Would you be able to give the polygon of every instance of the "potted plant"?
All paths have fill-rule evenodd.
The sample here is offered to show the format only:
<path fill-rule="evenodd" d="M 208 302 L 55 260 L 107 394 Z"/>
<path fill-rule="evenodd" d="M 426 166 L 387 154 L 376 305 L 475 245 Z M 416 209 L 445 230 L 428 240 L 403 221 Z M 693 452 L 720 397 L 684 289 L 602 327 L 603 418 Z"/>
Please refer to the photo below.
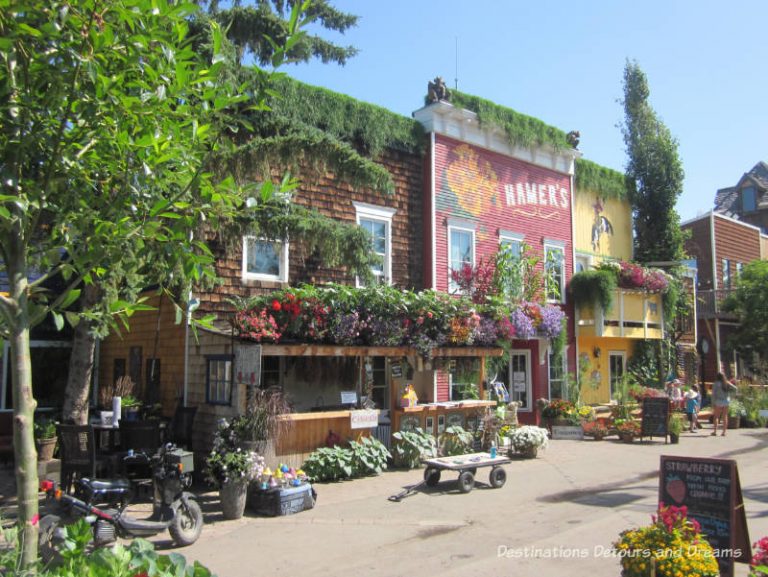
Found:
<path fill-rule="evenodd" d="M 48 419 L 42 419 L 34 423 L 34 434 L 38 457 L 38 461 L 50 461 L 53 457 L 57 442 L 57 437 L 56 422 Z"/>
<path fill-rule="evenodd" d="M 590 422 L 584 423 L 583 428 L 585 435 L 593 437 L 597 441 L 603 440 L 609 433 L 608 428 L 599 421 Z"/>
<path fill-rule="evenodd" d="M 615 427 L 620 438 L 623 442 L 630 443 L 634 441 L 635 437 L 639 436 L 641 429 L 639 423 L 632 419 L 615 419 Z"/>
<path fill-rule="evenodd" d="M 682 414 L 676 412 L 671 415 L 669 419 L 668 427 L 668 431 L 670 436 L 670 442 L 676 445 L 679 441 L 679 437 L 683 430 L 685 429 L 686 423 Z"/>
<path fill-rule="evenodd" d="M 293 422 L 281 417 L 291 412 L 291 407 L 282 391 L 276 388 L 262 389 L 252 387 L 247 391 L 246 409 L 245 414 L 235 419 L 233 423 L 243 448 L 261 454 L 272 454 L 274 451 L 268 447 L 278 436 L 287 432 Z"/>
<path fill-rule="evenodd" d="M 653 523 L 649 526 L 622 531 L 618 540 L 613 545 L 620 559 L 623 575 L 635 577 L 674 577 L 682 575 L 686 577 L 718 577 L 720 573 L 715 552 L 702 533 L 698 522 L 687 517 L 687 508 L 671 506 L 667 507 L 661 504 L 657 516 L 652 517 Z"/>
<path fill-rule="evenodd" d="M 750 570 L 749 577 L 768 577 L 768 537 L 763 537 L 761 540 L 753 544 L 754 551 L 750 565 Z"/>
<path fill-rule="evenodd" d="M 510 445 L 512 450 L 526 458 L 536 458 L 539 449 L 547 448 L 548 441 L 548 437 L 546 429 L 534 426 L 523 426 L 510 431 Z"/>
<path fill-rule="evenodd" d="M 728 428 L 735 429 L 740 429 L 741 419 L 746 416 L 746 411 L 743 403 L 738 399 L 731 399 L 728 409 Z"/>
<path fill-rule="evenodd" d="M 129 394 L 121 398 L 121 403 L 122 417 L 127 421 L 134 421 L 138 420 L 140 410 L 142 405 L 141 401 L 132 395 Z"/>
<path fill-rule="evenodd" d="M 224 519 L 237 519 L 242 517 L 245 508 L 249 483 L 263 474 L 265 466 L 264 458 L 251 451 L 243 450 L 239 445 L 239 439 L 238 432 L 232 424 L 223 419 L 219 423 L 214 439 L 213 447 L 206 460 L 205 474 L 208 481 L 219 489 L 220 502 Z"/>

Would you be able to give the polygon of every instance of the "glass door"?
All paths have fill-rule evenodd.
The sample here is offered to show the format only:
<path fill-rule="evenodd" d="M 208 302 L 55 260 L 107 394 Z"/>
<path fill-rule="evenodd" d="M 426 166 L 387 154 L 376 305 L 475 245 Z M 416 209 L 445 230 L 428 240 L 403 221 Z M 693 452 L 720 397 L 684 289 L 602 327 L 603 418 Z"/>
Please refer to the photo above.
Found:
<path fill-rule="evenodd" d="M 613 352 L 609 352 L 609 378 L 611 399 L 616 399 L 616 393 L 619 387 L 625 371 L 625 353 L 622 351 L 617 351 Z"/>
<path fill-rule="evenodd" d="M 509 374 L 509 390 L 511 400 L 521 402 L 519 410 L 528 411 L 532 410 L 532 405 L 530 359 L 530 351 L 526 350 L 514 350 L 510 352 Z"/>

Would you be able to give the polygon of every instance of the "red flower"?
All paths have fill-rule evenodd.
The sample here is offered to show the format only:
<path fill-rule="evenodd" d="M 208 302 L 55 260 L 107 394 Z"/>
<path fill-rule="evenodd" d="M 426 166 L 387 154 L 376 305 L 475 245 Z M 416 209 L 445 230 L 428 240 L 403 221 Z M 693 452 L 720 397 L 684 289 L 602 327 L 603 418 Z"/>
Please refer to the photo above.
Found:
<path fill-rule="evenodd" d="M 281 303 L 277 300 L 273 300 L 272 305 L 272 309 L 277 312 L 278 311 L 280 311 L 282 307 Z"/>

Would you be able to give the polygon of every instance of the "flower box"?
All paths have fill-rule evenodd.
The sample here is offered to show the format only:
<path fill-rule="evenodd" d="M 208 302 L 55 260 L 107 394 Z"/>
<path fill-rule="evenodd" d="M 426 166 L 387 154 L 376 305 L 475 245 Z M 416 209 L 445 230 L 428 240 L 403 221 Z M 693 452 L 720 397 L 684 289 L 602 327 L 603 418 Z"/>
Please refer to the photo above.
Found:
<path fill-rule="evenodd" d="M 558 426 L 556 425 L 552 427 L 552 440 L 583 440 L 584 436 L 583 428 L 580 426 Z"/>
<path fill-rule="evenodd" d="M 255 513 L 268 516 L 277 516 L 295 514 L 314 507 L 315 499 L 311 484 L 305 483 L 297 487 L 276 488 L 264 490 L 257 489 L 250 492 L 248 505 Z"/>

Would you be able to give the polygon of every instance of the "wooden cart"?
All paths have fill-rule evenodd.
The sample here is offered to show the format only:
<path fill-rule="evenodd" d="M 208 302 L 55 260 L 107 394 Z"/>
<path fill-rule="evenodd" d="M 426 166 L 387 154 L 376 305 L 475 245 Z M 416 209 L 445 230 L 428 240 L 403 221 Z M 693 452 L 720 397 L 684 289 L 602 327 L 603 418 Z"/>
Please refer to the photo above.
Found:
<path fill-rule="evenodd" d="M 458 482 L 458 489 L 463 493 L 467 493 L 473 490 L 477 468 L 492 467 L 489 476 L 489 483 L 494 488 L 500 488 L 506 483 L 506 473 L 502 465 L 510 463 L 510 458 L 502 456 L 491 457 L 489 453 L 478 453 L 436 458 L 424 460 L 426 467 L 424 474 L 424 481 L 427 486 L 434 487 L 440 480 L 442 470 L 459 471 Z"/>

